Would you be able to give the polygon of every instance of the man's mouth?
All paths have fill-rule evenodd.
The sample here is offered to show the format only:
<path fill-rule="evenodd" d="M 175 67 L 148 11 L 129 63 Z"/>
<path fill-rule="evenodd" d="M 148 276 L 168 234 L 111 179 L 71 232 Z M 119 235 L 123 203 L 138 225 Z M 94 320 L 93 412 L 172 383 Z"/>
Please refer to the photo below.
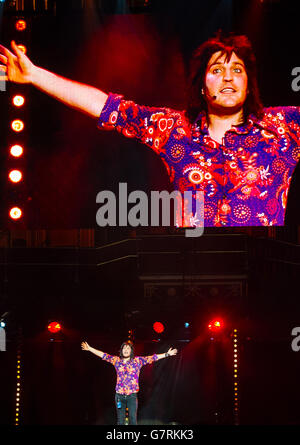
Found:
<path fill-rule="evenodd" d="M 221 93 L 228 94 L 234 93 L 237 91 L 233 88 L 229 87 L 226 87 L 221 90 L 220 91 Z"/>

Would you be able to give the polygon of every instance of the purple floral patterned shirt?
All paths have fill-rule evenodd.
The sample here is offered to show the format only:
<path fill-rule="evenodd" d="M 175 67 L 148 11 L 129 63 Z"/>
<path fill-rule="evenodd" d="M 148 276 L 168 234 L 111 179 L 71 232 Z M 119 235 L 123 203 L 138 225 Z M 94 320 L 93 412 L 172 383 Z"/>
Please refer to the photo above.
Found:
<path fill-rule="evenodd" d="M 131 360 L 124 362 L 120 357 L 111 355 L 104 353 L 102 359 L 114 365 L 117 373 L 116 392 L 120 394 L 128 395 L 139 391 L 139 377 L 140 371 L 143 366 L 147 364 L 151 364 L 155 361 L 158 360 L 158 356 L 155 354 L 151 356 L 140 357 L 138 356 Z"/>
<path fill-rule="evenodd" d="M 200 114 L 193 124 L 188 121 L 183 111 L 177 111 L 166 108 L 144 107 L 123 99 L 120 95 L 110 94 L 99 118 L 98 127 L 106 129 L 116 129 L 125 136 L 138 139 L 149 146 L 160 156 L 166 167 L 172 184 L 182 194 L 186 191 L 202 191 L 204 195 L 204 226 L 256 226 L 283 225 L 290 181 L 300 155 L 300 107 L 285 107 L 265 108 L 262 120 L 250 115 L 246 123 L 242 125 L 234 126 L 226 132 L 221 145 L 209 137 L 205 113 Z M 192 227 L 197 225 L 197 220 L 191 212 L 182 225 Z"/>

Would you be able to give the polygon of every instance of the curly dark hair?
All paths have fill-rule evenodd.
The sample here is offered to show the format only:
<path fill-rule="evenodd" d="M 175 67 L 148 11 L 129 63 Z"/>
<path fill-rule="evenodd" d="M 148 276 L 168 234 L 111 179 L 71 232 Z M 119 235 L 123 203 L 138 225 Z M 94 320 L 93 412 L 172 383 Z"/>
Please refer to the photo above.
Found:
<path fill-rule="evenodd" d="M 131 348 L 131 352 L 130 357 L 131 361 L 134 357 L 134 347 L 132 342 L 130 341 L 127 341 L 123 342 L 120 348 L 119 355 L 122 360 L 124 358 L 123 353 L 123 348 L 125 345 L 129 345 Z"/>
<path fill-rule="evenodd" d="M 205 78 L 208 62 L 214 53 L 221 51 L 221 55 L 226 54 L 226 62 L 229 61 L 233 52 L 244 62 L 248 80 L 248 88 L 249 92 L 244 105 L 244 118 L 246 119 L 249 114 L 253 114 L 258 118 L 262 117 L 263 111 L 263 106 L 260 97 L 257 80 L 256 59 L 249 39 L 244 35 L 237 35 L 233 33 L 226 35 L 219 30 L 215 37 L 211 38 L 199 46 L 194 52 L 191 62 L 187 91 L 187 105 L 185 114 L 192 124 L 202 110 L 207 112 L 207 104 L 201 92 L 205 85 Z"/>

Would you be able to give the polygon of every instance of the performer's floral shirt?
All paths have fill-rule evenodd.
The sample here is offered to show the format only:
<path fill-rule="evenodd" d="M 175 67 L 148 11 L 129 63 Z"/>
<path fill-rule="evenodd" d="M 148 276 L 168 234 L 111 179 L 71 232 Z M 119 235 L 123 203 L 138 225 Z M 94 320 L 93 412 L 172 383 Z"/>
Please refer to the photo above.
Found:
<path fill-rule="evenodd" d="M 99 118 L 98 127 L 106 129 L 115 128 L 125 136 L 138 139 L 152 148 L 161 158 L 165 165 L 174 188 L 183 195 L 184 191 L 191 191 L 195 195 L 196 191 L 202 191 L 204 195 L 204 226 L 254 226 L 283 225 L 290 181 L 300 155 L 300 107 L 285 107 L 265 108 L 263 118 L 258 120 L 254 115 L 250 115 L 246 123 L 233 127 L 225 133 L 222 145 L 210 138 L 205 113 L 200 114 L 192 125 L 188 120 L 183 111 L 177 111 L 166 108 L 155 108 L 140 106 L 133 102 L 125 100 L 120 95 L 110 94 Z M 203 222 L 197 223 L 194 202 L 192 211 L 182 223 L 183 226 L 203 226 Z"/>
<path fill-rule="evenodd" d="M 143 365 L 150 364 L 159 359 L 156 354 L 150 356 L 140 357 L 138 356 L 126 362 L 123 361 L 120 357 L 111 355 L 104 353 L 102 359 L 114 365 L 117 373 L 116 392 L 120 394 L 128 395 L 139 391 L 139 377 L 140 371 Z"/>

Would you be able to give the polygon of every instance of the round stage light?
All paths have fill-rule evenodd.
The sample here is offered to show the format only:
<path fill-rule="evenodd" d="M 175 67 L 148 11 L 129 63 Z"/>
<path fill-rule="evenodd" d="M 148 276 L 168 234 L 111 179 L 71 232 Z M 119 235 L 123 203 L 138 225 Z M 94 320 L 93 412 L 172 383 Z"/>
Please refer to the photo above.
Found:
<path fill-rule="evenodd" d="M 16 183 L 20 182 L 22 178 L 22 174 L 21 171 L 17 170 L 11 170 L 9 173 L 9 178 L 12 182 Z"/>
<path fill-rule="evenodd" d="M 224 327 L 224 323 L 223 320 L 219 319 L 213 319 L 208 325 L 208 329 L 215 332 L 221 331 Z"/>
<path fill-rule="evenodd" d="M 163 324 L 162 323 L 157 321 L 157 323 L 156 321 L 153 325 L 153 328 L 156 333 L 161 333 L 163 332 L 165 328 Z"/>
<path fill-rule="evenodd" d="M 12 99 L 14 105 L 18 107 L 22 106 L 25 102 L 25 98 L 24 97 L 20 95 L 17 95 L 13 97 L 13 101 Z"/>
<path fill-rule="evenodd" d="M 24 122 L 21 120 L 17 119 L 13 121 L 12 120 L 11 127 L 15 132 L 19 132 L 23 130 L 24 128 Z"/>
<path fill-rule="evenodd" d="M 19 31 L 24 31 L 26 29 L 27 25 L 25 20 L 21 19 L 17 20 L 17 21 L 15 25 L 16 30 Z"/>
<path fill-rule="evenodd" d="M 19 145 L 14 145 L 10 147 L 10 154 L 15 157 L 20 157 L 23 153 L 23 147 Z"/>
<path fill-rule="evenodd" d="M 59 322 L 54 321 L 54 322 L 49 323 L 48 328 L 49 332 L 53 333 L 53 334 L 57 333 L 61 330 L 61 326 Z"/>
<path fill-rule="evenodd" d="M 22 214 L 22 210 L 18 207 L 14 207 L 10 209 L 9 214 L 12 219 L 16 220 L 20 218 L 21 218 Z"/>
<path fill-rule="evenodd" d="M 4 321 L 1 321 L 0 323 L 0 327 L 3 328 L 5 328 L 6 324 Z"/>

